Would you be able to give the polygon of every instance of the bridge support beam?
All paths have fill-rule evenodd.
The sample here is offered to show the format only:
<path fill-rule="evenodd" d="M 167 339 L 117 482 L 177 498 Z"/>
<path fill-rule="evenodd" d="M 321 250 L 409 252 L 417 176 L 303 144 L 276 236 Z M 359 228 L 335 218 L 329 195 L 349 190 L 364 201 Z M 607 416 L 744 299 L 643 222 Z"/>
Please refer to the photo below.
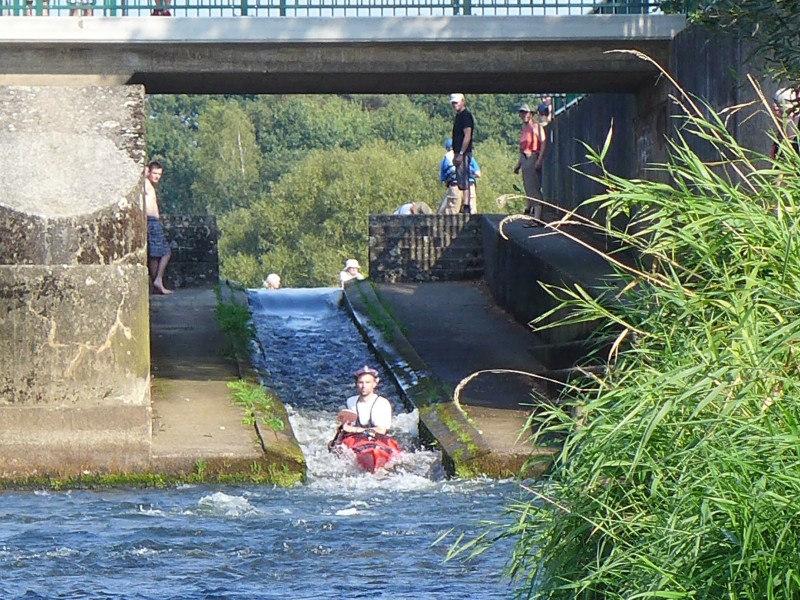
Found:
<path fill-rule="evenodd" d="M 16 479 L 37 476 L 138 471 L 147 468 L 150 459 L 151 421 L 149 382 L 149 282 L 146 266 L 146 227 L 142 201 L 144 146 L 143 88 L 139 87 L 0 87 L 0 156 L 5 172 L 0 181 L 0 426 L 0 477 Z"/>

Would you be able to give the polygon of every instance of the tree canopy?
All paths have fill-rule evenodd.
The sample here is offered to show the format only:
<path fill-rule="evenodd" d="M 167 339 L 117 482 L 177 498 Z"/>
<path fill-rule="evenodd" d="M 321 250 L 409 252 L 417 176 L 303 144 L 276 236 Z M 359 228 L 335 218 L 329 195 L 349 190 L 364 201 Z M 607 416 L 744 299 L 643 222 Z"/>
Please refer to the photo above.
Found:
<path fill-rule="evenodd" d="M 161 212 L 179 214 L 214 214 L 219 218 L 221 275 L 250 286 L 259 286 L 266 272 L 280 272 L 285 285 L 298 287 L 334 285 L 343 260 L 355 256 L 366 263 L 369 213 L 390 213 L 403 203 L 422 200 L 436 209 L 445 191 L 437 176 L 445 139 L 451 136 L 453 110 L 444 97 L 428 95 L 362 95 L 344 96 L 324 95 L 316 96 L 148 96 L 148 150 L 150 157 L 162 159 L 166 167 L 160 190 Z M 483 174 L 477 185 L 480 212 L 504 212 L 521 208 L 516 206 L 498 206 L 496 198 L 514 191 L 519 179 L 513 175 L 518 129 L 517 105 L 535 100 L 518 96 L 476 96 L 468 99 L 477 122 L 475 157 Z"/>
<path fill-rule="evenodd" d="M 692 22 L 735 35 L 752 42 L 753 56 L 762 59 L 778 81 L 800 83 L 800 3 L 795 0 L 664 0 L 660 6 L 667 12 L 685 12 Z"/>

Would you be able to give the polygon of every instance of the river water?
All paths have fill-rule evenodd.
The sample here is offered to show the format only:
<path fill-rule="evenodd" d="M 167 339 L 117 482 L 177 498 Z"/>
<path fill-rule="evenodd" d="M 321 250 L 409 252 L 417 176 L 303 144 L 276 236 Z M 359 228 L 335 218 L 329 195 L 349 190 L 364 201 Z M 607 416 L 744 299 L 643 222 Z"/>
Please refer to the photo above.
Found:
<path fill-rule="evenodd" d="M 481 532 L 480 521 L 504 521 L 503 508 L 519 493 L 515 482 L 486 479 L 463 481 L 445 479 L 438 453 L 416 448 L 417 414 L 403 406 L 392 386 L 383 382 L 378 390 L 394 403 L 394 433 L 411 450 L 387 472 L 370 475 L 358 471 L 352 459 L 329 454 L 325 445 L 332 435 L 334 413 L 354 391 L 352 372 L 365 363 L 380 369 L 361 336 L 339 304 L 339 289 L 324 288 L 307 290 L 250 291 L 250 301 L 261 349 L 255 360 L 264 380 L 288 403 L 291 423 L 302 445 L 309 469 L 308 484 L 287 489 L 258 486 L 181 486 L 165 490 L 142 490 L 5 492 L 0 497 L 0 598 L 256 599 L 279 598 L 489 599 L 513 597 L 511 587 L 500 575 L 511 548 L 498 545 L 471 562 L 443 561 L 450 542 L 463 533 L 468 537 Z"/>

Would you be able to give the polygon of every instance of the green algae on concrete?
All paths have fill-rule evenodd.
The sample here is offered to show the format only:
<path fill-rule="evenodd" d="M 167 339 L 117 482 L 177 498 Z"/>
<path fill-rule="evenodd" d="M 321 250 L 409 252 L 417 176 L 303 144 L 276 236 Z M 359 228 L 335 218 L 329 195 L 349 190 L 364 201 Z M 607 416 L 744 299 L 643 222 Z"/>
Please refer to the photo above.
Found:
<path fill-rule="evenodd" d="M 271 485 L 282 487 L 290 487 L 303 483 L 305 479 L 304 474 L 287 466 L 265 461 L 240 464 L 234 461 L 197 461 L 196 471 L 168 473 L 94 473 L 87 471 L 80 475 L 27 475 L 19 478 L 7 477 L 0 480 L 0 489 L 15 490 L 49 489 L 54 490 L 82 489 L 137 488 L 164 488 L 187 484 Z"/>
<path fill-rule="evenodd" d="M 254 338 L 254 331 L 251 321 L 252 317 L 243 288 L 231 284 L 214 288 L 217 299 L 217 319 L 223 314 L 229 317 L 223 327 L 234 351 L 241 380 L 227 384 L 233 387 L 234 402 L 243 409 L 245 421 L 254 427 L 264 454 L 267 475 L 271 478 L 270 483 L 290 485 L 305 482 L 307 467 L 302 451 L 290 425 L 288 414 L 282 401 L 274 391 L 267 388 L 258 379 L 250 361 L 250 345 Z M 237 389 L 241 391 L 237 402 Z M 265 351 L 257 344 L 260 351 Z M 226 296 L 229 302 L 223 301 Z"/>
<path fill-rule="evenodd" d="M 480 418 L 477 422 L 455 402 L 447 384 L 435 375 L 406 337 L 404 325 L 398 323 L 395 317 L 389 313 L 379 295 L 380 289 L 368 281 L 350 283 L 344 290 L 344 302 L 357 326 L 394 379 L 406 404 L 419 410 L 419 435 L 424 444 L 441 449 L 444 469 L 450 475 L 465 478 L 484 476 L 501 477 L 538 476 L 549 466 L 552 449 L 535 447 L 528 450 L 507 450 L 508 444 L 493 444 L 483 434 Z M 384 332 L 391 327 L 391 338 Z M 392 340 L 390 345 L 384 343 L 388 338 Z"/>

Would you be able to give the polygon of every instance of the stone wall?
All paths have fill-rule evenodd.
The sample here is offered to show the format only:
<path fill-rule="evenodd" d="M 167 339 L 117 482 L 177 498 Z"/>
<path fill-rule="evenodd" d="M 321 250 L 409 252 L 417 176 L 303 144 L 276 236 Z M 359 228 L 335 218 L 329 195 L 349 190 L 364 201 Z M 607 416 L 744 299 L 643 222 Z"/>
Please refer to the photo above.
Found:
<path fill-rule="evenodd" d="M 219 280 L 218 234 L 216 216 L 188 216 L 162 215 L 161 220 L 164 227 L 166 237 L 170 244 L 172 254 L 166 273 L 166 287 L 178 288 L 215 286 Z"/>
<path fill-rule="evenodd" d="M 146 230 L 142 196 L 144 164 L 144 93 L 142 87 L 30 87 L 0 86 L 0 160 L 4 173 L 0 181 L 0 425 L 0 475 L 79 474 L 83 471 L 129 471 L 148 467 L 151 430 L 149 362 L 148 275 L 146 265 Z"/>
<path fill-rule="evenodd" d="M 373 280 L 381 282 L 409 282 L 466 280 L 480 278 L 483 274 L 483 257 L 481 241 L 480 215 L 369 215 L 369 275 Z"/>

